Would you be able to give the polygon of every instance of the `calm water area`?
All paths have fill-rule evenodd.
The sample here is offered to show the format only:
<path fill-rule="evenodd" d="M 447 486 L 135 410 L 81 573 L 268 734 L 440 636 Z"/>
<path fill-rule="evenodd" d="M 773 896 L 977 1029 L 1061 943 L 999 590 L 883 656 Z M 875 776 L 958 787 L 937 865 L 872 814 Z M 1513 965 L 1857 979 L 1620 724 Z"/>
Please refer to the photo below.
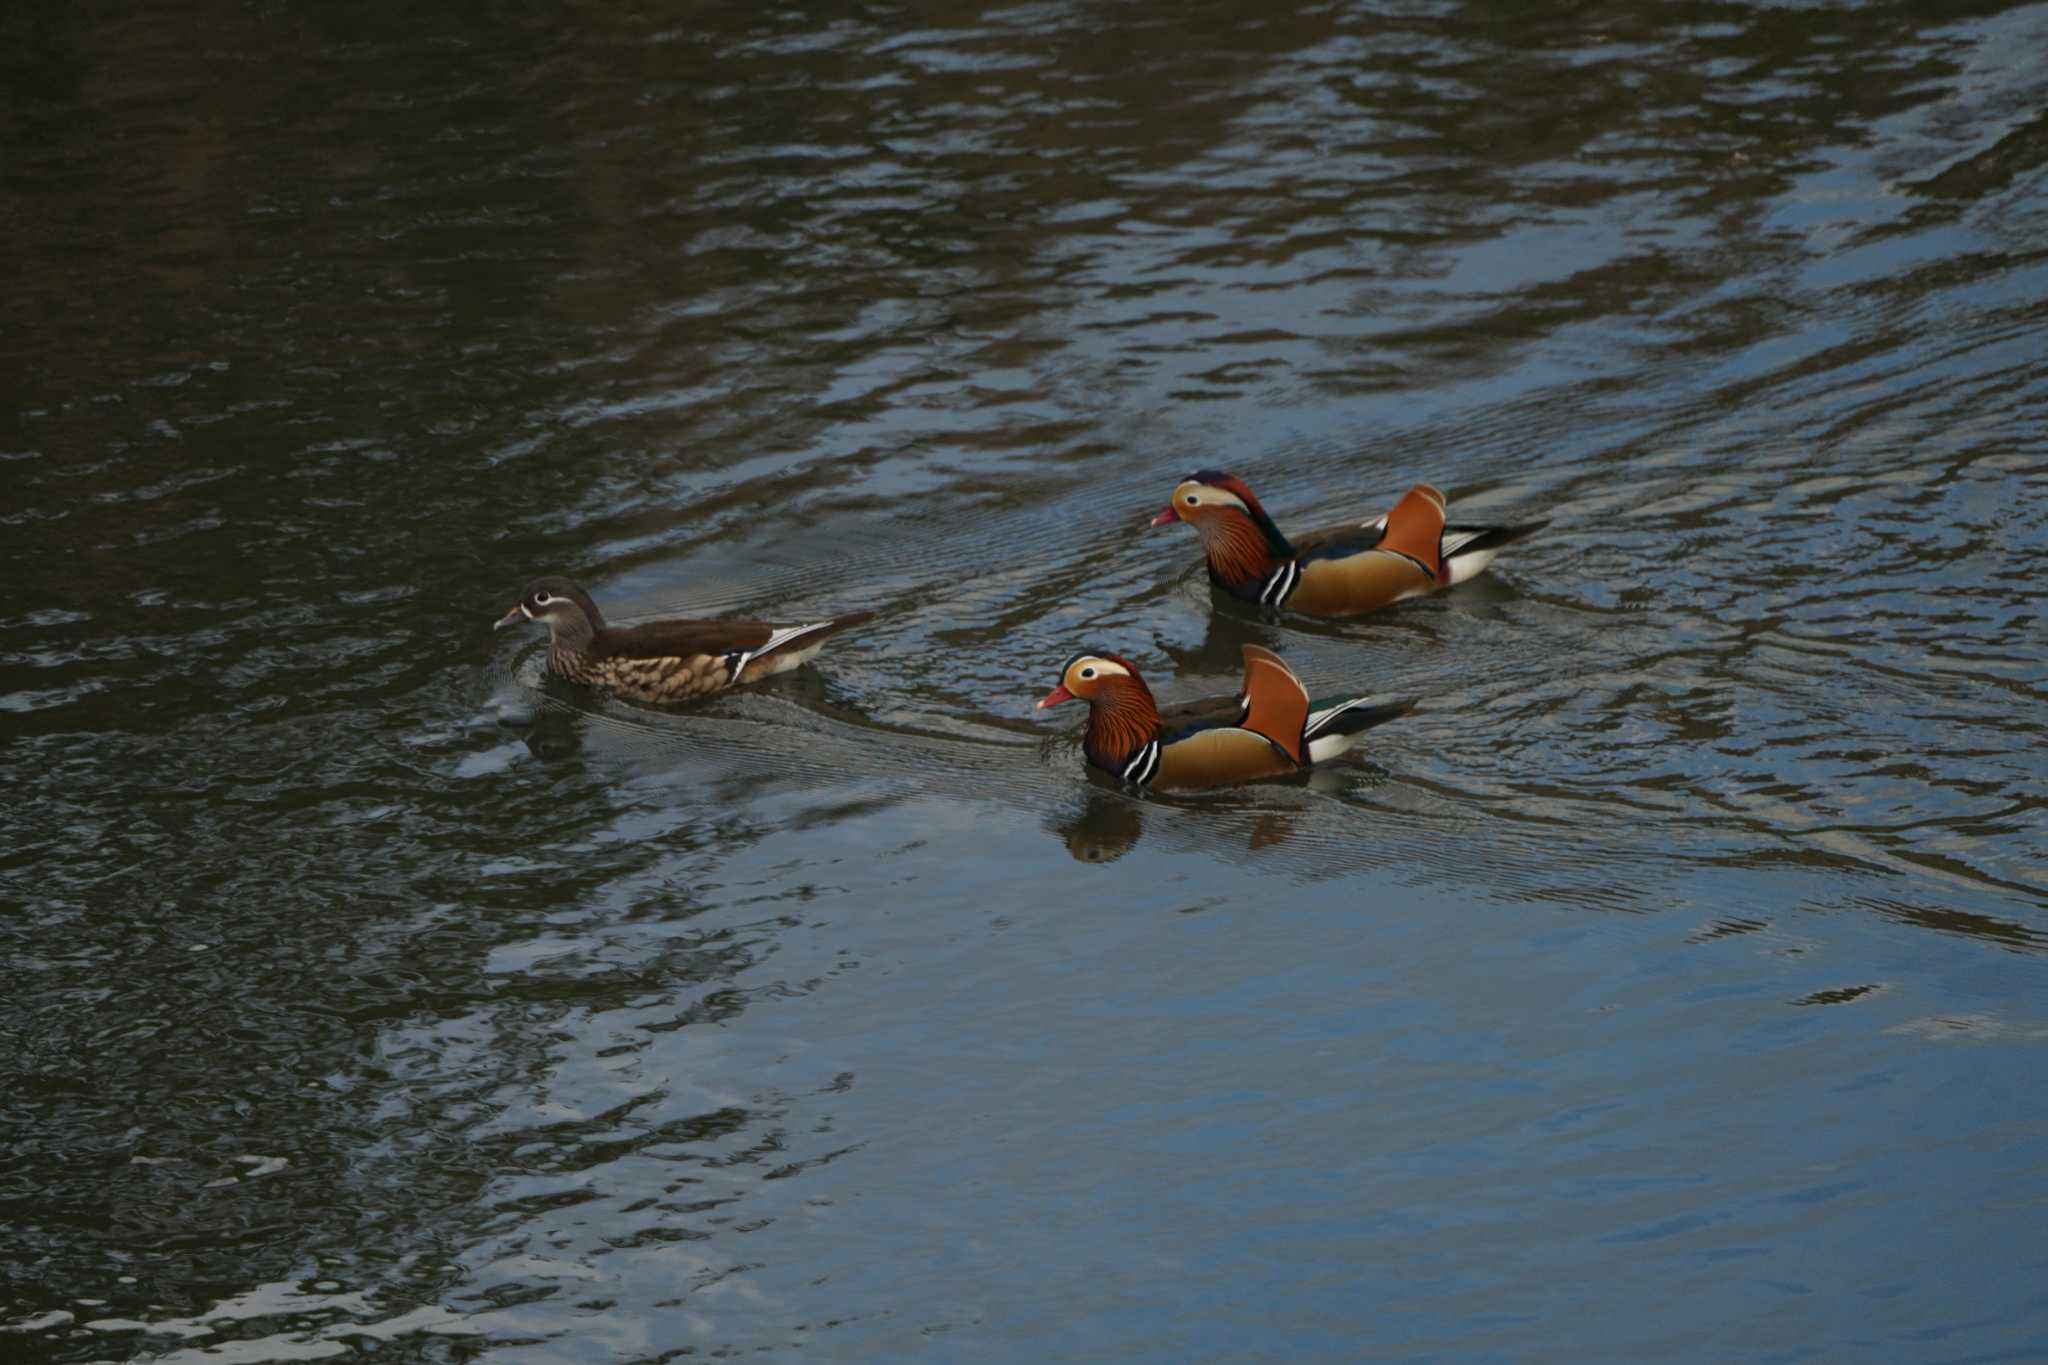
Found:
<path fill-rule="evenodd" d="M 2048 4 L 1346 3 L 553 4 L 6 3 L 0 30 L 0 1360 L 647 1362 L 726 1357 L 873 1361 L 2044 1362 L 2048 1344 Z M 1137 795 L 1083 772 L 1078 707 L 1032 711 L 1077 649 L 1129 654 L 1168 701 L 1233 690 L 1243 643 L 1277 648 L 1312 686 L 1421 700 L 1313 777 L 1202 795 Z M 1181 475 L 1206 466 L 1243 475 L 1285 528 L 1377 515 L 1418 478 L 1450 493 L 1453 521 L 1550 521 L 1475 583 L 1350 622 L 1268 618 L 1213 598 L 1186 527 L 1145 528 Z M 572 573 L 615 615 L 876 616 L 798 672 L 683 708 L 635 707 L 545 678 L 540 632 L 491 631 L 525 580 Z"/>

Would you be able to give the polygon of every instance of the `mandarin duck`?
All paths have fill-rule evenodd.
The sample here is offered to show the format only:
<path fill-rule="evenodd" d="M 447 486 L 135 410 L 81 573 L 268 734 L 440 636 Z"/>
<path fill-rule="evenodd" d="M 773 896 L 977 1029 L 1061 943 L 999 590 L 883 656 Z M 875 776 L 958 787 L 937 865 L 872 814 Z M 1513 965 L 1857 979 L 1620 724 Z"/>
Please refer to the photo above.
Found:
<path fill-rule="evenodd" d="M 1546 523 L 1499 526 L 1446 526 L 1444 494 L 1429 484 L 1419 482 L 1379 519 L 1304 534 L 1291 540 L 1283 534 L 1242 479 L 1216 471 L 1198 471 L 1178 484 L 1166 509 L 1152 519 L 1152 527 L 1185 521 L 1202 537 L 1210 580 L 1240 599 L 1273 610 L 1282 608 L 1318 616 L 1352 616 L 1465 581 L 1482 571 L 1505 546 L 1542 528 Z"/>
<path fill-rule="evenodd" d="M 1243 646 L 1245 680 L 1241 694 L 1160 708 L 1131 660 L 1104 652 L 1075 654 L 1062 668 L 1059 684 L 1036 704 L 1039 710 L 1078 698 L 1090 706 L 1083 748 L 1089 765 L 1140 787 L 1197 787 L 1249 781 L 1298 772 L 1350 750 L 1362 731 L 1410 711 L 1413 700 L 1371 705 L 1363 698 L 1311 700 L 1299 678 L 1272 651 L 1250 644 Z"/>
<path fill-rule="evenodd" d="M 663 620 L 628 626 L 608 626 L 594 600 L 572 580 L 557 575 L 533 579 L 518 602 L 496 622 L 496 630 L 536 620 L 549 627 L 548 670 L 573 682 L 604 689 L 636 702 L 668 702 L 690 698 L 793 669 L 815 657 L 827 636 L 871 618 L 872 612 L 853 613 L 831 620 L 787 627 L 747 621 Z"/>

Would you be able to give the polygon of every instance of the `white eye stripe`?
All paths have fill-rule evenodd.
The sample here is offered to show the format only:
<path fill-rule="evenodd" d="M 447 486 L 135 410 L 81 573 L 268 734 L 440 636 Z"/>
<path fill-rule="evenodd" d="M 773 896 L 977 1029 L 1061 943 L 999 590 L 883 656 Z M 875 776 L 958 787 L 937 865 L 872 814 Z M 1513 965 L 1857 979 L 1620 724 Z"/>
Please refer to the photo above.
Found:
<path fill-rule="evenodd" d="M 1082 679 L 1091 680 L 1098 676 L 1118 675 L 1129 676 L 1128 670 L 1112 662 L 1096 658 L 1089 658 L 1084 666 L 1077 666 L 1077 676 Z"/>
<path fill-rule="evenodd" d="M 1184 484 L 1177 492 L 1184 503 L 1190 506 L 1205 506 L 1232 507 L 1249 512 L 1249 508 L 1240 497 L 1225 490 L 1204 484 Z"/>

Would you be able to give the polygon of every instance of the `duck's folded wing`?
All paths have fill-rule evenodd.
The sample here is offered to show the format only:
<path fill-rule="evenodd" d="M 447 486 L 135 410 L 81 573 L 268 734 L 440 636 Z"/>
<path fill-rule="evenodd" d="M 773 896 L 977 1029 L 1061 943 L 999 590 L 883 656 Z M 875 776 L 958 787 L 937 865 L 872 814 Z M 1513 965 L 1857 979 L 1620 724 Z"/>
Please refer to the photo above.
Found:
<path fill-rule="evenodd" d="M 1447 502 L 1443 494 L 1429 483 L 1416 483 L 1390 510 L 1385 521 L 1386 531 L 1380 548 L 1411 558 L 1432 580 L 1440 581 L 1443 532 Z"/>
<path fill-rule="evenodd" d="M 1299 558 L 1339 557 L 1378 547 L 1385 537 L 1386 519 L 1384 515 L 1374 521 L 1329 527 L 1290 538 Z M 1441 535 L 1440 550 L 1443 558 L 1502 548 L 1547 527 L 1548 521 L 1511 525 L 1445 524 Z"/>
<path fill-rule="evenodd" d="M 1277 655 L 1263 647 L 1247 644 L 1240 647 L 1245 667 L 1245 696 L 1248 702 L 1244 727 L 1271 740 L 1298 765 L 1307 762 L 1302 739 L 1310 701 L 1302 682 Z"/>
<path fill-rule="evenodd" d="M 688 658 L 752 653 L 767 647 L 780 628 L 761 622 L 739 621 L 694 621 L 670 620 L 607 629 L 598 638 L 594 652 L 601 657 L 644 658 Z"/>
<path fill-rule="evenodd" d="M 1169 741 L 1179 735 L 1217 726 L 1236 726 L 1245 718 L 1246 706 L 1242 696 L 1218 696 L 1162 707 L 1159 712 L 1163 736 Z"/>
<path fill-rule="evenodd" d="M 1289 537 L 1299 559 L 1343 556 L 1361 552 L 1376 547 L 1385 535 L 1385 520 L 1382 516 L 1378 521 L 1329 527 Z"/>

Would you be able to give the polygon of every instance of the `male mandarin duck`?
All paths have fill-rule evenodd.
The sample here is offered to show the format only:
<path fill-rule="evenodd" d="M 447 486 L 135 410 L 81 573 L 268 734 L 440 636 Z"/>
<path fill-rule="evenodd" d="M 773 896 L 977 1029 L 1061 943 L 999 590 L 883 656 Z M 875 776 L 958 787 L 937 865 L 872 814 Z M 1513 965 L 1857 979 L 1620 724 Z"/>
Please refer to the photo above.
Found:
<path fill-rule="evenodd" d="M 497 630 L 534 620 L 546 624 L 550 632 L 548 669 L 572 682 L 606 689 L 630 700 L 659 703 L 685 699 L 788 671 L 814 658 L 827 636 L 871 618 L 867 611 L 810 624 L 782 627 L 757 622 L 667 620 L 622 627 L 608 626 L 594 600 L 568 577 L 550 576 L 532 580 L 520 601 L 495 623 Z"/>
<path fill-rule="evenodd" d="M 1311 700 L 1297 676 L 1271 650 L 1244 645 L 1245 679 L 1242 694 L 1160 708 L 1131 660 L 1104 652 L 1075 654 L 1063 667 L 1059 684 L 1036 704 L 1039 710 L 1078 698 L 1090 706 L 1084 749 L 1089 764 L 1138 786 L 1193 787 L 1249 781 L 1294 773 L 1348 751 L 1362 731 L 1408 712 L 1413 700 L 1370 706 L 1364 698 Z"/>
<path fill-rule="evenodd" d="M 1308 533 L 1292 540 L 1283 534 L 1242 479 L 1216 471 L 1199 471 L 1178 484 L 1167 507 L 1150 522 L 1155 527 L 1178 521 L 1192 525 L 1202 538 L 1210 580 L 1240 599 L 1271 609 L 1283 608 L 1317 616 L 1353 616 L 1470 579 L 1491 563 L 1501 548 L 1540 529 L 1546 522 L 1507 526 L 1446 526 L 1444 494 L 1429 484 L 1417 483 L 1387 514 L 1374 521 Z"/>

